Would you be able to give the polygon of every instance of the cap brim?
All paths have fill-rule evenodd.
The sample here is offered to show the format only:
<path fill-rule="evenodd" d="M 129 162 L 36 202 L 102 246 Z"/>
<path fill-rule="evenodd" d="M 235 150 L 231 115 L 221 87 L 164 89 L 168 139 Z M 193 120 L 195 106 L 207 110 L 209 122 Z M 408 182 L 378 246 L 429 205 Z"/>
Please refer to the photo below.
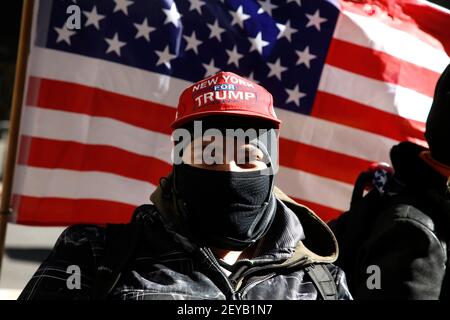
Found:
<path fill-rule="evenodd" d="M 187 116 L 179 118 L 171 124 L 171 128 L 174 129 L 178 128 L 184 124 L 191 121 L 195 120 L 199 120 L 207 116 L 216 115 L 234 115 L 259 119 L 267 120 L 273 123 L 275 128 L 279 128 L 282 121 L 269 116 L 264 114 L 259 114 L 254 112 L 250 112 L 246 110 L 216 110 L 212 111 L 204 111 L 200 113 L 195 114 L 191 114 Z"/>

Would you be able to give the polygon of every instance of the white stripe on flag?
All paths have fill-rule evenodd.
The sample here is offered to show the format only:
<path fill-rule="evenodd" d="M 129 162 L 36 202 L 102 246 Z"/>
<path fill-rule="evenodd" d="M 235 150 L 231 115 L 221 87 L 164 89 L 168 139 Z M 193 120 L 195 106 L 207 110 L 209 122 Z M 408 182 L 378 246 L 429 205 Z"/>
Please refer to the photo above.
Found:
<path fill-rule="evenodd" d="M 276 183 L 280 188 L 284 192 L 290 196 L 326 206 L 342 211 L 348 210 L 349 204 L 349 199 L 353 189 L 352 185 L 340 182 L 322 177 L 302 171 L 280 166 L 280 168 L 276 177 Z"/>
<path fill-rule="evenodd" d="M 51 197 L 71 199 L 95 199 L 120 202 L 132 205 L 139 205 L 145 203 L 149 203 L 149 195 L 155 190 L 155 186 L 149 183 L 109 173 L 99 172 L 83 172 L 71 170 L 57 169 L 48 169 L 17 165 L 13 194 L 35 197 Z"/>
<path fill-rule="evenodd" d="M 445 52 L 444 48 L 440 50 L 406 32 L 391 27 L 373 18 L 365 17 L 361 15 L 346 11 L 340 15 L 334 34 L 334 38 L 358 45 L 378 51 L 384 52 L 398 58 L 439 73 L 443 71 L 450 61 L 450 59 Z"/>
<path fill-rule="evenodd" d="M 363 104 L 389 113 L 398 115 L 405 118 L 422 122 L 425 122 L 432 103 L 432 98 L 410 89 L 400 86 L 372 79 L 326 64 L 323 71 L 319 86 L 319 90 Z"/>
<path fill-rule="evenodd" d="M 21 134 L 29 136 L 62 141 L 71 141 L 85 144 L 110 146 L 119 148 L 136 154 L 153 157 L 169 163 L 171 158 L 171 148 L 172 144 L 170 136 L 136 127 L 113 119 L 101 117 L 96 117 L 80 114 L 68 112 L 32 107 L 27 107 L 21 128 Z"/>
<path fill-rule="evenodd" d="M 179 96 L 183 90 L 191 84 L 190 82 L 160 74 L 108 61 L 55 50 L 37 47 L 33 47 L 30 60 L 30 68 L 29 75 L 37 77 L 74 83 L 86 86 L 93 87 L 116 93 L 162 104 L 173 107 L 177 106 Z"/>
<path fill-rule="evenodd" d="M 283 122 L 281 132 L 281 136 L 288 139 L 323 149 L 345 154 L 353 157 L 371 161 L 385 162 L 389 162 L 388 152 L 392 146 L 398 143 L 398 141 L 368 132 L 312 117 L 281 109 L 277 109 L 277 115 Z"/>

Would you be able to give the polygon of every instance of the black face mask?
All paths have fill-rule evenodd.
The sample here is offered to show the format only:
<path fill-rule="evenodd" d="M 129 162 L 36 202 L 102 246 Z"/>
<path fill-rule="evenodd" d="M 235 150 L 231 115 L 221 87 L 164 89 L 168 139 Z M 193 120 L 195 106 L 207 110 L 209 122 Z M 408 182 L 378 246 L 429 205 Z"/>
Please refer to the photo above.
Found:
<path fill-rule="evenodd" d="M 174 184 L 176 196 L 183 201 L 191 224 L 191 228 L 194 238 L 202 244 L 219 248 L 233 250 L 242 250 L 262 237 L 269 228 L 274 218 L 276 202 L 272 194 L 273 180 L 273 175 L 262 175 L 261 171 L 241 172 L 218 171 L 199 168 L 184 164 L 174 165 Z"/>

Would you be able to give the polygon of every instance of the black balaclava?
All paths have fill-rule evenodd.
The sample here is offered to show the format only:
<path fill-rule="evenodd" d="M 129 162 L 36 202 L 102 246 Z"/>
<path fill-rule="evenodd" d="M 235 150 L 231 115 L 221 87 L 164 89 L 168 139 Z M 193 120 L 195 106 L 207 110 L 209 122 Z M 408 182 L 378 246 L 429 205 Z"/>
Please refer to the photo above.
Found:
<path fill-rule="evenodd" d="M 174 195 L 181 201 L 188 218 L 192 235 L 200 244 L 223 249 L 234 250 L 242 250 L 259 240 L 268 230 L 274 218 L 276 209 L 276 201 L 272 192 L 274 183 L 273 164 L 272 158 L 263 140 L 255 139 L 249 143 L 256 145 L 269 159 L 269 168 L 256 171 L 236 172 L 212 170 L 196 167 L 183 163 L 173 165 Z M 272 139 L 271 143 L 275 143 L 276 134 L 272 134 Z M 218 126 L 213 120 L 214 125 L 209 121 L 209 127 Z"/>

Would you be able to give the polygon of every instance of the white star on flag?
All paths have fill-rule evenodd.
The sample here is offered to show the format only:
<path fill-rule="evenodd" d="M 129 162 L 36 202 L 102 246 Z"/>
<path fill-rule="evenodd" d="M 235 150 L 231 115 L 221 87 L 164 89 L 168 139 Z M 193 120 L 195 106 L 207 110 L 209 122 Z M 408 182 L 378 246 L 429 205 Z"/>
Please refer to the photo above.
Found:
<path fill-rule="evenodd" d="M 170 8 L 171 9 L 163 9 L 164 12 L 166 16 L 166 18 L 163 24 L 172 23 L 177 27 L 179 26 L 181 16 L 176 7 L 175 2 L 173 2 Z"/>
<path fill-rule="evenodd" d="M 169 69 L 171 69 L 171 66 L 170 61 L 176 58 L 176 55 L 170 54 L 169 48 L 168 44 L 163 51 L 155 51 L 158 56 L 158 61 L 156 64 L 156 66 L 163 64 Z"/>
<path fill-rule="evenodd" d="M 106 53 L 115 52 L 120 58 L 120 50 L 126 43 L 119 40 L 119 36 L 117 32 L 114 35 L 114 37 L 110 39 L 109 38 L 105 38 L 106 42 L 108 42 L 108 49 L 106 49 Z"/>
<path fill-rule="evenodd" d="M 327 21 L 327 19 L 325 18 L 320 17 L 320 13 L 319 8 L 313 15 L 309 14 L 306 14 L 307 17 L 309 21 L 308 22 L 306 26 L 307 27 L 309 27 L 314 26 L 319 32 L 321 29 L 321 24 Z"/>
<path fill-rule="evenodd" d="M 262 56 L 263 47 L 267 46 L 270 43 L 268 42 L 263 40 L 262 38 L 262 34 L 260 31 L 256 36 L 255 38 L 248 37 L 251 42 L 251 47 L 249 50 L 249 52 L 251 52 L 255 50 L 259 52 Z"/>
<path fill-rule="evenodd" d="M 113 12 L 121 11 L 126 15 L 128 15 L 128 6 L 132 5 L 133 3 L 132 1 L 126 0 L 114 0 L 115 4 L 115 8 L 114 8 Z"/>
<path fill-rule="evenodd" d="M 277 8 L 277 6 L 272 4 L 270 0 L 265 0 L 261 2 L 259 2 L 259 3 L 261 7 L 260 8 L 257 13 L 260 14 L 264 14 L 262 13 L 267 12 L 271 17 L 272 15 L 272 10 Z"/>
<path fill-rule="evenodd" d="M 187 43 L 186 48 L 185 46 L 185 51 L 188 51 L 192 49 L 197 55 L 198 53 L 198 47 L 202 42 L 203 41 L 199 41 L 196 37 L 195 32 L 194 30 L 191 35 L 192 36 L 186 36 L 188 35 L 183 36 Z"/>
<path fill-rule="evenodd" d="M 215 67 L 213 59 L 212 58 L 209 64 L 202 63 L 203 67 L 206 69 L 205 76 L 205 77 L 213 75 L 217 73 L 220 69 L 216 67 Z"/>
<path fill-rule="evenodd" d="M 296 65 L 306 64 L 305 65 L 309 70 L 310 66 L 310 61 L 316 58 L 317 56 L 310 53 L 309 48 L 309 46 L 308 46 L 302 51 L 296 51 L 298 58 Z"/>
<path fill-rule="evenodd" d="M 105 38 L 106 42 L 108 43 L 108 47 L 105 53 L 114 52 L 119 56 L 121 56 L 121 48 L 126 45 L 126 42 L 123 42 L 119 41 L 118 34 L 119 33 L 115 33 L 114 37 L 110 39 L 109 38 Z"/>
<path fill-rule="evenodd" d="M 306 94 L 302 92 L 299 91 L 299 86 L 298 84 L 292 89 L 285 89 L 288 94 L 288 99 L 287 97 L 286 103 L 293 102 L 298 106 L 300 107 L 300 99 L 306 96 Z"/>
<path fill-rule="evenodd" d="M 244 28 L 244 21 L 250 18 L 250 15 L 245 14 L 243 11 L 243 7 L 242 5 L 236 10 L 238 11 L 233 12 L 233 11 L 229 13 L 233 16 L 233 19 L 231 23 L 231 25 L 233 25 L 237 23 L 242 28 Z"/>
<path fill-rule="evenodd" d="M 226 50 L 227 53 L 229 58 L 227 64 L 233 64 L 237 67 L 239 67 L 239 59 L 241 59 L 243 55 L 239 53 L 238 53 L 236 45 L 235 45 L 232 50 Z"/>
<path fill-rule="evenodd" d="M 287 68 L 281 65 L 280 58 L 276 60 L 275 63 L 271 63 L 269 62 L 267 63 L 269 68 L 270 68 L 270 73 L 269 71 L 268 77 L 274 76 L 279 80 L 281 81 L 281 73 L 288 69 Z"/>
<path fill-rule="evenodd" d="M 198 0 L 190 0 L 190 6 L 189 11 L 196 9 L 195 10 L 200 14 L 202 14 L 201 9 L 201 7 L 205 5 L 206 4 L 202 2 L 204 1 Z"/>
<path fill-rule="evenodd" d="M 135 39 L 137 39 L 141 37 L 145 38 L 148 41 L 150 41 L 150 33 L 155 30 L 155 28 L 148 25 L 147 18 L 145 18 L 142 23 L 143 24 L 133 23 L 133 24 L 137 30 L 137 32 L 135 36 Z"/>
<path fill-rule="evenodd" d="M 217 21 L 216 19 L 213 25 L 209 24 L 207 24 L 207 25 L 211 32 L 210 33 L 209 39 L 216 37 L 219 41 L 220 43 L 221 39 L 221 33 L 222 33 L 226 30 L 222 28 L 221 28 L 218 23 L 218 19 Z"/>
<path fill-rule="evenodd" d="M 291 27 L 290 25 L 290 21 L 287 21 L 287 23 L 285 25 L 278 23 L 276 25 L 280 32 L 279 33 L 277 37 L 277 39 L 279 39 L 283 37 L 287 37 L 285 38 L 292 42 L 292 34 L 296 32 L 298 32 L 298 30 Z"/>
<path fill-rule="evenodd" d="M 98 14 L 95 4 L 91 12 L 87 11 L 83 11 L 84 14 L 87 18 L 87 20 L 85 24 L 85 27 L 92 25 L 97 29 L 99 30 L 100 29 L 99 22 L 106 16 L 104 15 Z"/>
<path fill-rule="evenodd" d="M 58 43 L 62 41 L 66 42 L 69 45 L 71 45 L 71 42 L 70 37 L 77 33 L 74 31 L 72 31 L 66 28 L 66 24 L 64 24 L 62 28 L 54 27 L 55 31 L 58 33 L 58 37 L 56 41 L 56 43 Z"/>

